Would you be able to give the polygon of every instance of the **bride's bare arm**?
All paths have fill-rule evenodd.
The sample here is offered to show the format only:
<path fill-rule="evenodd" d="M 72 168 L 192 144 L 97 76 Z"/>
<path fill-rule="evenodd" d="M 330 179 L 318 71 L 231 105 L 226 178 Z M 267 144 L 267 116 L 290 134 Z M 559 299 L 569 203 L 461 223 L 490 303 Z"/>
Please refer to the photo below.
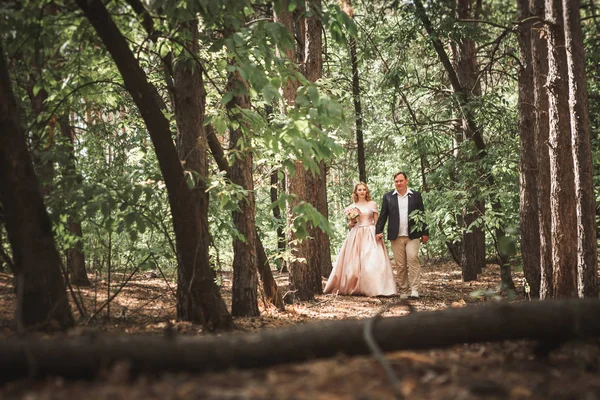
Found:
<path fill-rule="evenodd" d="M 373 211 L 373 222 L 374 226 L 376 224 L 378 219 L 377 205 L 373 200 L 369 206 Z"/>

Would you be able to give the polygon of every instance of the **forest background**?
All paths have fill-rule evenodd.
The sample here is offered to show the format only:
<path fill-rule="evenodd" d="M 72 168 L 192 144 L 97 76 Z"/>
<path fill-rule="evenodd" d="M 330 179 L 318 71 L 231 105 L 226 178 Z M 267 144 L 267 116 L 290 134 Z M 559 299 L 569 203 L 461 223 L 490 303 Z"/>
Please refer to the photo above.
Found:
<path fill-rule="evenodd" d="M 14 93 L 15 104 L 2 109 L 24 135 L 50 221 L 58 258 L 29 243 L 46 266 L 75 285 L 90 285 L 89 277 L 108 277 L 110 295 L 119 289 L 110 285 L 110 275 L 153 270 L 177 286 L 177 317 L 221 328 L 231 324 L 210 271 L 234 270 L 232 315 L 257 315 L 258 276 L 271 301 L 281 307 L 282 294 L 273 289 L 263 266 L 290 271 L 289 301 L 306 300 L 321 292 L 322 279 L 331 269 L 331 261 L 347 232 L 343 213 L 356 181 L 366 181 L 376 202 L 392 185 L 394 171 L 407 171 L 411 187 L 422 192 L 427 210 L 419 219 L 430 225 L 430 242 L 422 248 L 424 258 L 452 257 L 465 280 L 475 280 L 488 259 L 495 259 L 502 269 L 502 290 L 512 289 L 511 269 L 524 269 L 526 281 L 516 285 L 536 297 L 597 296 L 596 215 L 598 168 L 598 24 L 595 1 L 565 2 L 577 10 L 576 27 L 562 17 L 562 2 L 514 1 L 331 2 L 155 1 L 65 2 L 49 1 L 2 2 L 2 47 L 6 77 L 2 96 Z M 6 162 L 2 196 L 7 230 L 1 230 L 1 270 L 12 271 L 25 288 L 23 298 L 36 291 L 45 293 L 62 279 L 34 282 L 40 263 L 27 267 L 18 246 L 28 241 L 24 235 L 9 243 L 12 228 L 28 224 L 44 231 L 44 216 L 25 212 L 26 217 L 10 222 L 20 202 L 27 203 L 11 183 Z M 590 112 L 581 152 L 568 119 L 557 118 L 552 98 L 561 99 L 568 111 L 569 89 L 556 95 L 549 89 L 547 110 L 537 107 L 527 118 L 528 94 L 540 93 L 539 77 L 565 83 L 580 77 L 587 86 L 585 113 Z M 578 74 L 564 68 L 553 75 L 552 66 L 568 65 L 564 51 L 553 65 L 552 50 L 566 46 L 552 42 L 557 26 L 563 32 L 581 32 L 577 46 L 586 56 Z M 526 61 L 524 39 L 531 46 L 547 40 L 549 73 L 539 72 Z M 559 149 L 576 157 L 562 158 L 552 150 L 546 164 L 528 165 L 541 151 Z M 46 324 L 48 315 L 30 316 L 27 311 L 37 301 L 25 302 L 24 325 Z M 546 171 L 547 181 L 525 182 L 528 171 Z M 540 119 L 547 118 L 547 139 L 532 137 L 540 129 Z M 551 262 L 544 261 L 544 241 L 556 249 Z M 567 223 L 546 210 L 566 210 Z M 29 162 L 15 151 L 14 165 L 24 166 Z M 558 242 L 554 236 L 570 231 L 571 241 Z M 60 324 L 68 327 L 70 318 L 62 315 Z M 533 202 L 526 203 L 528 193 L 535 193 Z M 528 69 L 534 78 L 522 78 Z"/>

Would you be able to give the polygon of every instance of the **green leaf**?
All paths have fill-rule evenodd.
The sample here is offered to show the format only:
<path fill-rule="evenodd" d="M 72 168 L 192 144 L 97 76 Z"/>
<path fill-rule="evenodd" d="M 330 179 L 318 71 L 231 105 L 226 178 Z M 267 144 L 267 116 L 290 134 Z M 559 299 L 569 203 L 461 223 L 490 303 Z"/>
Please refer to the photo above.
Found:
<path fill-rule="evenodd" d="M 233 98 L 233 93 L 231 92 L 227 92 L 223 97 L 221 101 L 221 102 L 223 105 L 227 105 Z"/>

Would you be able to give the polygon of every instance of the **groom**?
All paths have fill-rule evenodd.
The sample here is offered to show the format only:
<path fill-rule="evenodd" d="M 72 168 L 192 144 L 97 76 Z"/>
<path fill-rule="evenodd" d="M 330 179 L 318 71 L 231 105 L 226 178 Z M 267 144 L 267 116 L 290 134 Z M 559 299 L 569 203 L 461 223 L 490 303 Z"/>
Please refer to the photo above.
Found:
<path fill-rule="evenodd" d="M 426 224 L 418 224 L 410 215 L 415 210 L 425 211 L 421 194 L 408 188 L 408 179 L 405 172 L 399 172 L 394 175 L 395 190 L 384 194 L 380 213 L 376 225 L 376 234 L 377 240 L 382 240 L 384 227 L 389 218 L 387 237 L 390 241 L 399 280 L 401 298 L 419 299 L 418 291 L 420 282 L 420 264 L 418 256 L 420 243 L 427 243 L 429 233 Z M 410 296 L 408 294 L 410 288 Z"/>

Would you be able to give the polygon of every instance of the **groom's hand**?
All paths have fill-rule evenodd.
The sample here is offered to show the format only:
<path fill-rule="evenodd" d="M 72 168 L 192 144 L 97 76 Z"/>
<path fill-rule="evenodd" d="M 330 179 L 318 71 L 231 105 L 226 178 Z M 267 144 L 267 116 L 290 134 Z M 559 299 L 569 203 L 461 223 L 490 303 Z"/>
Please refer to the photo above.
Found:
<path fill-rule="evenodd" d="M 377 234 L 376 233 L 376 238 L 378 241 L 382 240 L 383 234 L 381 233 Z"/>
<path fill-rule="evenodd" d="M 423 235 L 421 238 L 421 240 L 423 244 L 427 243 L 428 239 L 428 235 Z"/>

